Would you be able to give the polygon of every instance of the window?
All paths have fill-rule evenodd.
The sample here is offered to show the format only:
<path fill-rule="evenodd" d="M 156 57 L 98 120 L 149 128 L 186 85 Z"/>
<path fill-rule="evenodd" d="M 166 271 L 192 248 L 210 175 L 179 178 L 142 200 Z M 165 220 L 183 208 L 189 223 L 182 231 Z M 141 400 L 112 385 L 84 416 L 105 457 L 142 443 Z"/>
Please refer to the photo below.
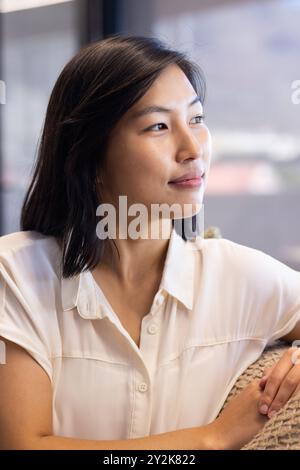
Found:
<path fill-rule="evenodd" d="M 1 52 L 2 60 L 1 80 L 6 84 L 6 104 L 1 106 L 2 128 L 1 146 L 2 150 L 2 190 L 3 196 L 2 207 L 4 211 L 2 234 L 10 233 L 19 230 L 19 222 L 20 210 L 25 192 L 28 186 L 50 93 L 58 74 L 67 61 L 75 54 L 79 47 L 77 26 L 76 3 L 72 1 L 26 0 L 9 0 L 1 4 L 2 10 L 1 16 L 2 30 Z M 39 5 L 43 5 L 35 8 L 29 7 Z"/>
<path fill-rule="evenodd" d="M 205 226 L 218 225 L 224 237 L 255 248 L 261 249 L 295 268 L 300 270 L 300 217 L 298 205 L 300 198 L 300 106 L 292 103 L 292 84 L 300 78 L 299 54 L 300 50 L 300 0 L 254 0 L 250 1 L 190 0 L 155 0 L 146 6 L 139 2 L 139 8 L 133 8 L 134 1 L 128 1 L 132 8 L 127 11 L 126 27 L 130 32 L 152 34 L 189 53 L 203 69 L 207 80 L 207 99 L 205 109 L 206 120 L 213 137 L 213 162 L 205 200 Z M 142 11 L 147 7 L 147 15 Z"/>

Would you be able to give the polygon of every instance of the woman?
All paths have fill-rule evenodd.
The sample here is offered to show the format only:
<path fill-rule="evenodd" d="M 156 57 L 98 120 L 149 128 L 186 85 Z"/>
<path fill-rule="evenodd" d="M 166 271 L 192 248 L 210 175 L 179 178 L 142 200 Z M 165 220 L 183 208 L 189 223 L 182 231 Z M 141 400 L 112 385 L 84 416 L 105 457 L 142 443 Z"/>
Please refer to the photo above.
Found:
<path fill-rule="evenodd" d="M 225 240 L 204 240 L 192 231 L 194 238 L 186 236 L 191 227 L 186 221 L 197 221 L 208 176 L 211 156 L 210 135 L 203 117 L 204 83 L 200 69 L 182 53 L 172 50 L 154 38 L 114 36 L 84 48 L 65 67 L 55 85 L 49 103 L 35 171 L 22 209 L 21 231 L 1 238 L 0 246 L 1 280 L 1 308 L 0 335 L 6 347 L 6 365 L 0 368 L 1 393 L 1 448 L 63 449 L 237 449 L 253 437 L 270 417 L 258 410 L 262 399 L 271 400 L 270 381 L 253 382 L 217 416 L 236 378 L 259 357 L 267 343 L 293 331 L 299 317 L 300 274 L 263 253 Z M 162 204 L 173 211 L 151 215 L 152 206 Z M 137 228 L 135 221 L 137 203 L 145 216 Z M 286 362 L 285 369 L 297 370 Z M 120 196 L 126 197 L 127 211 Z"/>

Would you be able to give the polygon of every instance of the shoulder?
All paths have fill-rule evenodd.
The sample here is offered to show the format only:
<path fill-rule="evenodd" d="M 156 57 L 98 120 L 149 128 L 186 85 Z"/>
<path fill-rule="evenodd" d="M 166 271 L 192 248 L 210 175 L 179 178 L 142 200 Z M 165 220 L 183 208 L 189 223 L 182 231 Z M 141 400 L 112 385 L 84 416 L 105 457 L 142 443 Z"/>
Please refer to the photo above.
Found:
<path fill-rule="evenodd" d="M 296 271 L 277 259 L 262 251 L 251 247 L 245 246 L 227 239 L 204 239 L 202 247 L 203 257 L 207 265 L 210 263 L 214 269 L 218 269 L 224 277 L 228 277 L 237 282 L 241 286 L 244 282 L 254 286 L 258 289 L 264 289 L 266 294 L 285 285 L 293 288 L 297 286 L 300 290 L 300 273 Z"/>
<path fill-rule="evenodd" d="M 20 231 L 5 235 L 0 237 L 0 256 L 8 255 L 13 253 L 28 252 L 32 251 L 39 252 L 43 251 L 44 252 L 50 251 L 59 247 L 54 237 L 50 236 L 47 236 L 35 231 Z"/>
<path fill-rule="evenodd" d="M 219 258 L 219 262 L 226 263 L 226 266 L 230 266 L 243 269 L 246 268 L 249 270 L 253 269 L 257 270 L 257 266 L 261 265 L 266 268 L 277 266 L 285 266 L 283 263 L 264 252 L 258 249 L 239 244 L 228 239 L 223 238 L 221 239 L 203 239 L 203 251 L 205 255 L 210 255 L 216 258 Z"/>
<path fill-rule="evenodd" d="M 205 251 L 212 252 L 224 258 L 230 258 L 231 260 L 240 259 L 241 256 L 246 257 L 250 259 L 260 259 L 270 256 L 260 250 L 240 244 L 231 240 L 224 238 L 214 239 L 203 239 L 203 248 Z"/>
<path fill-rule="evenodd" d="M 0 263 L 3 269 L 8 268 L 11 273 L 24 271 L 34 273 L 39 276 L 43 273 L 50 272 L 57 275 L 58 273 L 60 258 L 60 248 L 54 237 L 46 236 L 35 231 L 19 231 L 0 237 Z"/>

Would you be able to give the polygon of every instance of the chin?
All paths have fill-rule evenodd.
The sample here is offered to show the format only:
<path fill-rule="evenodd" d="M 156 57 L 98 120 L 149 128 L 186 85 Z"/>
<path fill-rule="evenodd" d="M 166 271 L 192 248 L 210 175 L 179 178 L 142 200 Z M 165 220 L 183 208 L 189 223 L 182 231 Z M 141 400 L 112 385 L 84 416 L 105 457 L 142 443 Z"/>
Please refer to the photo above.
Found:
<path fill-rule="evenodd" d="M 187 201 L 183 203 L 177 203 L 180 208 L 174 216 L 174 219 L 190 218 L 200 213 L 203 207 L 203 203 L 201 199 L 200 201 Z M 176 204 L 175 201 L 174 204 Z"/>

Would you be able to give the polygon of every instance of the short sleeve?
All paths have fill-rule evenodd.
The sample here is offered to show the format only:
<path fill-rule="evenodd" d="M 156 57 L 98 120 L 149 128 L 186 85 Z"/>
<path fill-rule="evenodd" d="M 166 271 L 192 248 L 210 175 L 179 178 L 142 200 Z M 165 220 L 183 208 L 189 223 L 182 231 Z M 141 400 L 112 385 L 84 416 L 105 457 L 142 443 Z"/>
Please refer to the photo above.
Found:
<path fill-rule="evenodd" d="M 295 271 L 284 265 L 283 266 L 284 274 L 279 284 L 278 303 L 278 309 L 275 309 L 274 314 L 274 322 L 268 340 L 268 344 L 288 334 L 296 325 L 300 320 L 300 273 Z"/>
<path fill-rule="evenodd" d="M 291 332 L 300 319 L 300 273 L 273 257 L 260 250 L 244 246 L 227 240 L 223 240 L 223 249 L 227 256 L 223 259 L 222 286 L 225 299 L 230 298 L 231 310 L 228 314 L 230 331 L 234 333 L 235 337 L 248 337 L 263 341 L 267 345 Z"/>
<path fill-rule="evenodd" d="M 258 262 L 257 267 L 257 275 L 260 285 L 257 289 L 263 292 L 264 300 L 263 308 L 260 314 L 261 324 L 264 328 L 264 333 L 269 344 L 289 333 L 296 325 L 300 320 L 300 272 L 294 270 L 288 266 L 272 257 L 260 251 L 262 262 Z"/>
<path fill-rule="evenodd" d="M 22 293 L 22 285 L 16 282 L 12 274 L 7 270 L 0 261 L 0 336 L 18 345 L 26 350 L 39 364 L 46 372 L 52 381 L 52 371 L 51 354 L 49 348 L 49 341 L 46 329 L 38 312 L 32 311 L 30 303 Z"/>

